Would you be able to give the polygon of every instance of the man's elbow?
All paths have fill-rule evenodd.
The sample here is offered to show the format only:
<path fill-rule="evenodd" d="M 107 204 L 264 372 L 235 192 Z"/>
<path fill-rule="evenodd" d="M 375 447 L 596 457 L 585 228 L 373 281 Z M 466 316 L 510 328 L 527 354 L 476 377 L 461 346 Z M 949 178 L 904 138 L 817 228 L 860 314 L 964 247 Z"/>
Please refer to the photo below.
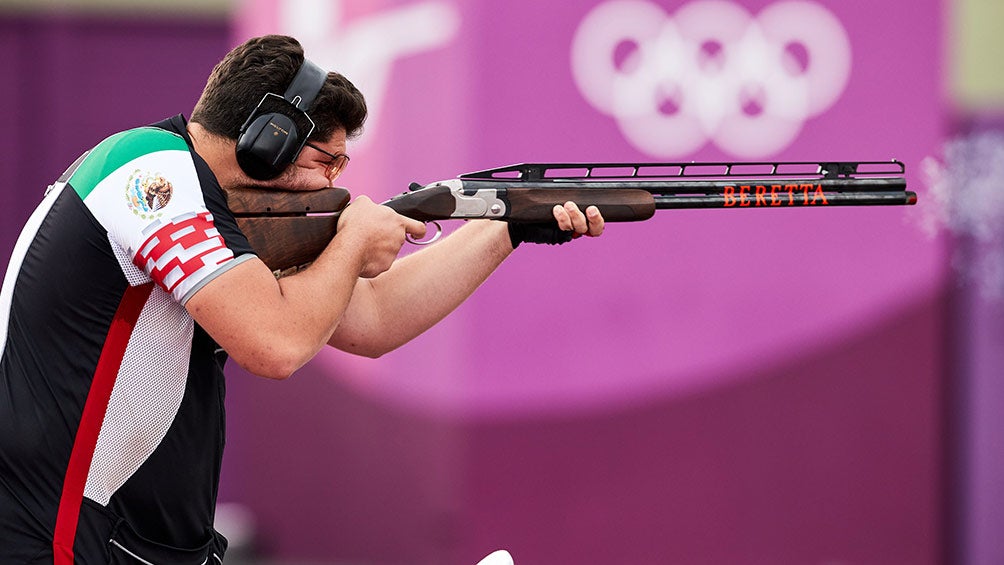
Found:
<path fill-rule="evenodd" d="M 274 380 L 286 380 L 311 359 L 316 351 L 307 352 L 292 348 L 280 349 L 273 347 L 243 354 L 231 354 L 231 358 L 244 369 L 254 375 Z"/>
<path fill-rule="evenodd" d="M 291 369 L 285 366 L 277 366 L 273 367 L 260 367 L 253 369 L 248 369 L 248 371 L 257 376 L 277 381 L 282 381 L 287 379 L 295 373 L 296 369 Z"/>
<path fill-rule="evenodd" d="M 289 364 L 272 362 L 268 363 L 258 362 L 243 362 L 239 359 L 234 359 L 235 362 L 248 372 L 256 376 L 278 381 L 287 380 L 300 367 L 294 367 Z"/>
<path fill-rule="evenodd" d="M 385 354 L 392 350 L 391 349 L 372 347 L 350 347 L 342 350 L 352 354 L 371 359 L 379 359 Z"/>
<path fill-rule="evenodd" d="M 378 341 L 359 340 L 346 343 L 332 340 L 329 345 L 347 353 L 372 359 L 377 359 L 397 349 L 403 343 L 393 343 L 377 340 Z"/>

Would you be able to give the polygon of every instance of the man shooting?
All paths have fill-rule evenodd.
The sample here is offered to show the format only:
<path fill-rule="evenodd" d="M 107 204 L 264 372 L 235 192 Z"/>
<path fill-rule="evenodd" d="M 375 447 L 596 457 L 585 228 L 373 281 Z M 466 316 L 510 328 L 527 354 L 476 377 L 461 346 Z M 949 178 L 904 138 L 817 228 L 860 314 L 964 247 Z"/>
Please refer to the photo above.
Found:
<path fill-rule="evenodd" d="M 528 227 L 472 220 L 443 241 L 398 260 L 405 237 L 423 237 L 426 227 L 360 195 L 340 215 L 333 240 L 308 268 L 280 279 L 256 256 L 227 205 L 226 189 L 241 187 L 295 191 L 329 187 L 349 162 L 345 142 L 360 132 L 367 113 L 364 98 L 346 78 L 306 61 L 300 44 L 287 36 L 254 38 L 232 50 L 213 71 L 189 121 L 180 116 L 109 136 L 76 161 L 52 187 L 29 219 L 15 247 L 0 298 L 0 563 L 210 563 L 221 562 L 227 543 L 212 527 L 224 440 L 223 365 L 228 356 L 251 373 L 280 380 L 292 375 L 326 344 L 354 354 L 376 357 L 415 338 L 461 304 L 522 241 L 561 241 L 579 235 L 600 236 L 605 223 L 597 208 L 580 211 L 574 203 L 554 207 L 554 224 Z"/>

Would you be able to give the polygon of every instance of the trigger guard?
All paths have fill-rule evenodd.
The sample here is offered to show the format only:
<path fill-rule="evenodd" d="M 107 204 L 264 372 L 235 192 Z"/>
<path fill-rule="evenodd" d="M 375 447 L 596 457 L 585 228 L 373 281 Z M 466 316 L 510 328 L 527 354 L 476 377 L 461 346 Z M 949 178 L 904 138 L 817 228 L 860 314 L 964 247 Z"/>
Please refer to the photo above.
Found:
<path fill-rule="evenodd" d="M 423 240 L 416 240 L 411 237 L 410 234 L 406 234 L 406 241 L 412 244 L 417 245 L 428 245 L 435 242 L 441 237 L 443 230 L 439 223 L 436 221 L 431 221 L 427 223 L 433 224 L 436 228 L 436 232 L 431 238 Z"/>

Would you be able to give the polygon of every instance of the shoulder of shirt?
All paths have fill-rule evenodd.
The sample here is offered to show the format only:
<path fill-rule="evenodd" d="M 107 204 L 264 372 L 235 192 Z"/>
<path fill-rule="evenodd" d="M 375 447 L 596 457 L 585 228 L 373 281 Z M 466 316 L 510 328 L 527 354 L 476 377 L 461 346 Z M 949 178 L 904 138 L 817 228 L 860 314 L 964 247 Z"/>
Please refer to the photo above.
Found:
<path fill-rule="evenodd" d="M 177 133 L 154 126 L 143 126 L 114 134 L 106 138 L 97 145 L 94 149 L 105 148 L 108 152 L 123 153 L 120 157 L 130 160 L 141 155 L 166 150 L 177 150 L 188 151 L 189 147 L 184 138 Z"/>
<path fill-rule="evenodd" d="M 111 135 L 99 143 L 87 154 L 69 179 L 70 183 L 82 198 L 86 198 L 97 185 L 107 176 L 121 167 L 140 158 L 155 158 L 160 154 L 167 155 L 179 151 L 189 153 L 190 149 L 184 138 L 179 134 L 153 126 L 145 126 L 124 131 Z"/>

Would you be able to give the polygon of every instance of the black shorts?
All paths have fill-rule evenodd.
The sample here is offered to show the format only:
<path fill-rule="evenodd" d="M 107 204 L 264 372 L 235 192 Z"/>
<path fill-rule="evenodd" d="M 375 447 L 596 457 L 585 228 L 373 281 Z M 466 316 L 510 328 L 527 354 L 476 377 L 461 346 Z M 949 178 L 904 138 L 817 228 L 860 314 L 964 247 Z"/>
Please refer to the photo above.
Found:
<path fill-rule="evenodd" d="M 85 498 L 81 507 L 73 548 L 73 565 L 222 565 L 228 541 L 212 528 L 208 528 L 203 541 L 190 548 L 173 547 L 149 540 L 141 536 L 124 520 L 116 516 L 107 509 Z M 4 536 L 12 535 L 0 548 L 0 563 L 15 565 L 50 565 L 54 563 L 53 547 L 50 534 L 41 534 L 35 521 L 23 522 L 20 527 L 13 527 L 17 521 L 9 523 L 4 522 Z"/>

